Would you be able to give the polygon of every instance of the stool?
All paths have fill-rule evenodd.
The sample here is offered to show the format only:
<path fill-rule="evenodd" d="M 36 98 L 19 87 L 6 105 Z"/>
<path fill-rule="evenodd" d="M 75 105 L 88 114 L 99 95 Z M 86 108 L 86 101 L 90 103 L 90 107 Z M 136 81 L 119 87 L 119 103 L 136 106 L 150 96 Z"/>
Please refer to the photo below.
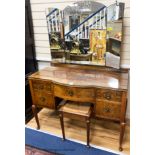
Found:
<path fill-rule="evenodd" d="M 60 122 L 62 130 L 63 140 L 65 140 L 65 136 L 64 123 L 64 117 L 80 120 L 86 121 L 87 129 L 87 146 L 90 147 L 89 145 L 90 129 L 90 120 L 92 112 L 92 108 L 93 109 L 90 103 L 84 103 L 68 101 L 61 107 L 60 106 L 59 112 Z"/>

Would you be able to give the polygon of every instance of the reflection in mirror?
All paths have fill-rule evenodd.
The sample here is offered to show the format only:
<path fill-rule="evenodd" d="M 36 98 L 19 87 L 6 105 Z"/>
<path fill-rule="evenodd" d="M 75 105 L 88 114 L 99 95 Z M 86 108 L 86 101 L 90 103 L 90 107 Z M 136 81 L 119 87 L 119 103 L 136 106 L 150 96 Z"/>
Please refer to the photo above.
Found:
<path fill-rule="evenodd" d="M 107 7 L 104 4 L 96 2 L 92 0 L 81 0 L 64 7 L 64 9 L 60 10 L 56 8 L 51 8 L 46 10 L 47 12 L 47 21 L 49 37 L 50 48 L 51 52 L 52 60 L 58 60 L 62 62 L 69 63 L 76 63 L 80 64 L 108 66 L 116 68 L 120 68 L 120 54 L 122 38 L 122 25 L 124 10 L 124 3 L 116 3 Z"/>
<path fill-rule="evenodd" d="M 76 62 L 84 64 L 98 64 L 96 63 L 103 65 L 105 64 L 104 58 L 104 54 L 106 50 L 106 6 L 101 3 L 96 2 L 92 1 L 78 1 L 68 6 L 64 9 L 64 19 L 65 39 L 66 47 L 68 51 L 68 55 L 67 60 L 69 62 Z"/>
<path fill-rule="evenodd" d="M 50 46 L 51 56 L 53 60 L 56 59 L 60 59 L 64 60 L 65 58 L 65 46 L 64 39 L 63 22 L 62 24 L 63 18 L 63 11 L 60 10 L 56 8 L 48 8 L 50 9 L 46 9 L 46 14 L 48 30 L 49 38 L 49 42 Z"/>
<path fill-rule="evenodd" d="M 122 35 L 123 21 L 124 7 L 124 3 L 116 3 L 114 4 L 113 4 L 108 7 L 107 8 L 107 42 L 106 61 L 106 66 L 114 67 L 115 68 L 119 69 L 120 67 L 120 55 L 122 39 Z"/>

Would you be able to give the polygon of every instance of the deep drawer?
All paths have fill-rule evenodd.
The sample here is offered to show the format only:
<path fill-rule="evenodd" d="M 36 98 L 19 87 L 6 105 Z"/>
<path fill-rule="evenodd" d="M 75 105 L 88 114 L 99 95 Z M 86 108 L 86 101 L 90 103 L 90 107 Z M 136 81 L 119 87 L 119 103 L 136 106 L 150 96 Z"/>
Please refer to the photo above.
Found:
<path fill-rule="evenodd" d="M 54 103 L 53 96 L 50 94 L 43 92 L 37 91 L 35 92 L 34 93 L 34 104 L 39 106 L 46 107 L 53 109 L 54 107 Z"/>
<path fill-rule="evenodd" d="M 117 102 L 107 101 L 97 101 L 96 104 L 96 109 L 95 114 L 96 112 L 96 117 L 105 118 L 117 120 L 120 120 L 121 110 L 121 103 Z"/>

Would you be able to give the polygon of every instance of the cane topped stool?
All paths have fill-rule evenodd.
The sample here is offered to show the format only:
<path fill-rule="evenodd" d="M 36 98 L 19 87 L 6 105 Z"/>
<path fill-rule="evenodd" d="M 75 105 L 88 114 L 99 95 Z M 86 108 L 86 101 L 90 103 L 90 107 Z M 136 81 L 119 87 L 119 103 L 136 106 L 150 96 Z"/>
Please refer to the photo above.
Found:
<path fill-rule="evenodd" d="M 66 103 L 60 107 L 59 112 L 60 122 L 62 130 L 63 140 L 65 140 L 65 136 L 64 121 L 64 117 L 70 118 L 82 121 L 85 121 L 86 122 L 87 130 L 87 146 L 90 147 L 89 143 L 90 131 L 90 121 L 93 110 L 93 108 L 91 104 L 89 103 L 74 102 L 70 101 L 66 101 Z"/>

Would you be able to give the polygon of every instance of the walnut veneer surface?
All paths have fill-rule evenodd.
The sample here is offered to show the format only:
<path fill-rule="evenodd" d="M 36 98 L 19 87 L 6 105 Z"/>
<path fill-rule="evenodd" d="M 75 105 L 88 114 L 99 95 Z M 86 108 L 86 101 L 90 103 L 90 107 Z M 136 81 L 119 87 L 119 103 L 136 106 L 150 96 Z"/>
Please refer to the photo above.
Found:
<path fill-rule="evenodd" d="M 101 87 L 113 89 L 127 90 L 128 82 L 128 73 L 124 73 L 108 72 L 104 72 L 96 70 L 79 69 L 60 67 L 48 67 L 44 69 L 31 75 L 30 78 L 35 78 L 45 80 L 50 80 L 55 83 L 59 83 L 59 84 L 76 86 L 93 87 L 99 88 Z"/>
<path fill-rule="evenodd" d="M 52 109 L 57 109 L 56 98 L 73 101 L 80 102 L 88 102 L 94 104 L 94 114 L 93 114 L 95 118 L 106 119 L 112 120 L 120 122 L 120 132 L 119 149 L 122 150 L 122 145 L 123 137 L 125 129 L 125 121 L 127 102 L 128 73 L 122 72 L 106 71 L 101 69 L 97 69 L 78 68 L 55 66 L 51 66 L 37 72 L 29 76 L 29 80 L 32 98 L 33 102 L 32 109 L 34 113 L 36 120 L 38 128 L 40 128 L 39 120 L 36 111 L 36 107 L 44 107 Z"/>

